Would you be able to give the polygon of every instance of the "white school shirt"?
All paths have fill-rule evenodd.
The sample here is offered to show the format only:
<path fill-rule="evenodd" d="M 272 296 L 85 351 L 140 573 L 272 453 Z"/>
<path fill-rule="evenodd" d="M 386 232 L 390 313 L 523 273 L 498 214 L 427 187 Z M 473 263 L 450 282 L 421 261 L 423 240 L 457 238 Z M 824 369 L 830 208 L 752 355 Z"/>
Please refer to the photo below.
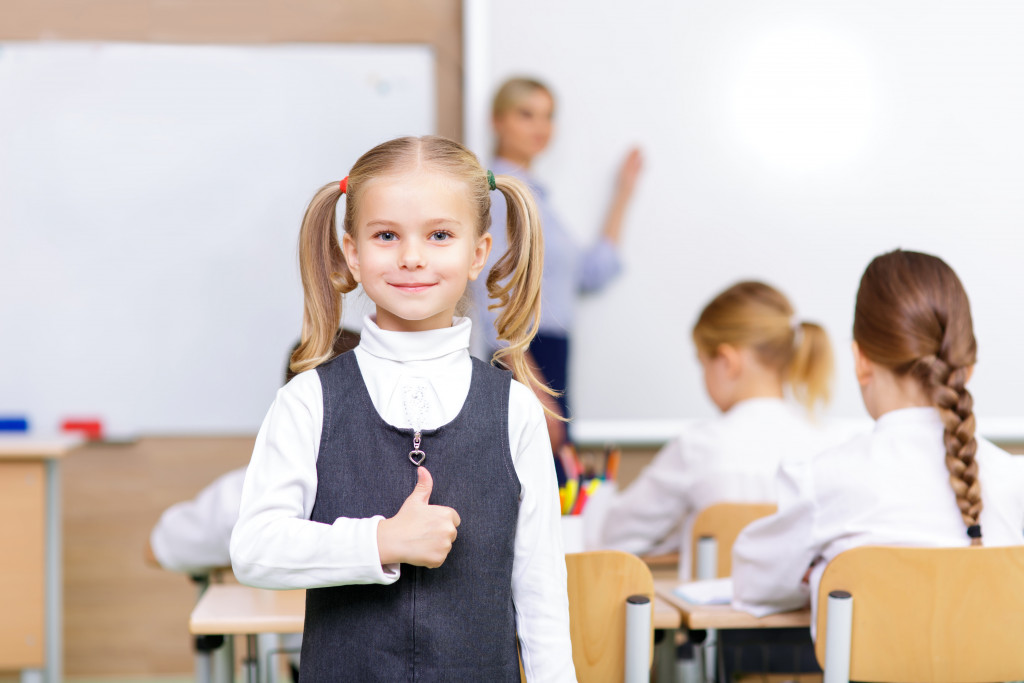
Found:
<path fill-rule="evenodd" d="M 841 441 L 837 430 L 812 423 L 801 408 L 779 398 L 754 398 L 739 402 L 717 417 L 691 425 L 676 439 L 664 447 L 634 481 L 609 504 L 602 524 L 601 545 L 638 554 L 680 551 L 680 579 L 688 581 L 692 576 L 691 531 L 696 514 L 710 505 L 721 502 L 774 502 L 776 498 L 775 474 L 783 455 L 797 453 L 807 456 Z"/>
<path fill-rule="evenodd" d="M 157 560 L 164 569 L 191 574 L 207 573 L 210 569 L 230 566 L 229 542 L 234 525 L 237 521 L 245 472 L 245 468 L 240 468 L 224 474 L 217 478 L 190 500 L 177 503 L 165 510 L 150 534 L 150 544 Z"/>
<path fill-rule="evenodd" d="M 733 547 L 734 607 L 758 616 L 804 607 L 810 599 L 815 614 L 819 582 L 827 562 L 844 550 L 866 545 L 892 545 L 934 547 L 958 547 L 970 544 L 949 480 L 943 442 L 943 426 L 937 409 L 926 407 L 895 410 L 880 416 L 872 431 L 811 459 L 784 461 L 779 472 L 779 513 L 754 522 L 742 532 Z M 977 458 L 983 508 L 980 518 L 984 546 L 1004 546 L 1024 543 L 1024 458 L 1011 455 L 979 437 Z M 809 586 L 801 581 L 810 563 L 820 556 L 810 575 Z"/>
<path fill-rule="evenodd" d="M 376 528 L 383 516 L 362 519 L 340 518 L 330 525 L 309 521 L 317 490 L 316 464 L 323 419 L 322 387 L 316 370 L 301 373 L 279 390 L 259 432 L 243 489 L 239 520 L 231 537 L 231 558 L 235 574 L 242 583 L 270 589 L 307 588 L 352 584 L 391 584 L 400 577 L 400 564 L 380 565 Z M 512 573 L 512 591 L 523 666 L 530 681 L 575 681 L 569 633 L 567 586 L 557 485 L 543 410 L 533 393 L 518 381 L 511 382 L 509 401 L 509 446 L 521 488 Z M 373 405 L 385 421 L 401 428 L 411 427 L 404 400 L 406 386 L 425 386 L 431 401 L 421 429 L 433 429 L 454 419 L 469 393 L 472 369 L 468 347 L 472 324 L 468 318 L 456 318 L 450 328 L 411 333 L 384 331 L 367 317 L 359 345 L 353 350 Z"/>

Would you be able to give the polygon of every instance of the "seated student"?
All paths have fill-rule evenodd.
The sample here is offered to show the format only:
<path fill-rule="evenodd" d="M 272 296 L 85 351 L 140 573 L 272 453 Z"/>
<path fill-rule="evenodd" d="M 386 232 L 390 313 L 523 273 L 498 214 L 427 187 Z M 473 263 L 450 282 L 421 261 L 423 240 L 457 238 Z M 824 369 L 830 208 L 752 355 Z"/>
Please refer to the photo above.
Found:
<path fill-rule="evenodd" d="M 229 544 L 232 531 L 238 519 L 242 488 L 246 469 L 242 467 L 225 473 L 203 488 L 193 499 L 176 503 L 163 512 L 150 534 L 148 553 L 163 569 L 194 575 L 204 575 L 217 568 L 230 567 Z M 359 343 L 360 334 L 339 328 L 334 344 L 334 354 L 338 355 L 355 347 Z M 285 645 L 286 649 L 297 650 L 302 638 L 296 634 L 296 639 L 288 639 Z M 296 374 L 286 365 L 285 378 L 286 384 Z"/>
<path fill-rule="evenodd" d="M 816 324 L 796 321 L 792 305 L 780 291 L 760 282 L 741 282 L 720 293 L 703 310 L 692 332 L 708 394 L 723 414 L 692 426 L 660 452 L 632 484 L 609 503 L 602 525 L 601 545 L 640 554 L 682 551 L 680 574 L 684 580 L 692 577 L 689 534 L 697 512 L 718 501 L 763 502 L 775 500 L 774 475 L 781 457 L 788 453 L 811 453 L 838 440 L 830 432 L 815 425 L 808 416 L 817 401 L 827 402 L 832 374 L 832 352 L 825 330 Z M 806 411 L 784 398 L 787 385 Z"/>
<path fill-rule="evenodd" d="M 748 525 L 733 547 L 734 606 L 758 616 L 803 607 L 809 600 L 815 610 L 819 582 L 827 562 L 846 549 L 866 545 L 897 545 L 951 547 L 983 544 L 1000 546 L 1024 544 L 1024 458 L 1012 456 L 975 434 L 974 402 L 966 387 L 976 361 L 976 346 L 968 298 L 954 271 L 936 256 L 896 250 L 873 259 L 864 272 L 857 296 L 853 329 L 854 362 L 864 404 L 876 423 L 873 431 L 807 460 L 784 461 L 779 471 L 779 513 Z"/>

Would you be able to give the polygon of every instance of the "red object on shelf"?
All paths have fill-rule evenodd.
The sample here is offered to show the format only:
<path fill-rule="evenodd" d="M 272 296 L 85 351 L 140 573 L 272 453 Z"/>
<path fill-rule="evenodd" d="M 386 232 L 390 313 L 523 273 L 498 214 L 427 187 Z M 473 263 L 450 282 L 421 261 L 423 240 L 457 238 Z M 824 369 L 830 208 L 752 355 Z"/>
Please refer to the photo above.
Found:
<path fill-rule="evenodd" d="M 93 441 L 102 440 L 103 436 L 102 422 L 97 419 L 66 419 L 61 424 L 61 431 L 78 433 L 86 439 Z"/>

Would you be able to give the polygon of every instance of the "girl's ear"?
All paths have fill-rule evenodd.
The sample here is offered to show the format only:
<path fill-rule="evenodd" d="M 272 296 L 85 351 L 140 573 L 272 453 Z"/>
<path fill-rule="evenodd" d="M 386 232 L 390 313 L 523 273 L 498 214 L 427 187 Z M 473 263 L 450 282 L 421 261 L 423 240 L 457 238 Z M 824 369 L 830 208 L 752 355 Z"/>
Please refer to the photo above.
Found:
<path fill-rule="evenodd" d="M 855 340 L 851 344 L 851 348 L 853 356 L 856 377 L 859 385 L 863 387 L 870 383 L 874 375 L 874 364 L 860 351 L 859 346 Z"/>
<path fill-rule="evenodd" d="M 342 237 L 342 249 L 346 262 L 354 280 L 357 284 L 361 282 L 361 277 L 359 267 L 358 251 L 354 240 L 348 232 L 343 232 Z"/>
<path fill-rule="evenodd" d="M 491 233 L 487 232 L 478 239 L 476 246 L 472 262 L 470 266 L 469 277 L 470 281 L 475 281 L 478 277 L 487 263 L 493 244 L 493 239 Z"/>
<path fill-rule="evenodd" d="M 729 344 L 720 344 L 716 350 L 715 358 L 721 363 L 725 371 L 725 377 L 731 379 L 735 379 L 740 376 L 744 364 L 742 356 L 737 347 Z"/>

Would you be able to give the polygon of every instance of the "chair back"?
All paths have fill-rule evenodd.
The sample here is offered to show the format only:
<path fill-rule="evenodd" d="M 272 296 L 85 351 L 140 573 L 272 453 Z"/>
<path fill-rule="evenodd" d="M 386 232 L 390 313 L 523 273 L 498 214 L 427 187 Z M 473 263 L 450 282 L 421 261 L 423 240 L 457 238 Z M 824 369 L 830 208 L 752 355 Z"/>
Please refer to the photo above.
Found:
<path fill-rule="evenodd" d="M 713 578 L 697 576 L 698 557 L 700 538 L 715 538 L 717 548 L 716 571 L 717 578 L 731 576 L 732 547 L 739 533 L 750 523 L 758 519 L 775 513 L 778 506 L 774 503 L 752 503 L 724 502 L 711 505 L 703 509 L 697 516 L 692 527 L 691 540 L 691 556 L 694 566 L 691 575 L 695 578 Z"/>
<path fill-rule="evenodd" d="M 825 672 L 825 680 L 842 673 L 836 680 L 888 681 L 895 683 L 926 681 L 940 683 L 1024 680 L 1024 546 L 1005 547 L 917 548 L 866 546 L 842 552 L 826 566 L 819 589 L 816 652 L 819 664 L 838 655 L 845 658 L 843 644 L 832 643 L 826 656 L 828 605 L 829 592 L 844 591 L 850 595 L 852 614 L 848 638 L 849 672 Z M 847 628 L 840 623 L 834 635 L 839 637 Z"/>
<path fill-rule="evenodd" d="M 566 555 L 572 649 L 577 678 L 582 683 L 622 682 L 626 658 L 626 599 L 633 595 L 644 595 L 654 600 L 654 588 L 652 576 L 646 564 L 637 556 L 619 551 L 591 551 Z M 647 656 L 648 669 L 653 655 L 653 626 Z"/>

